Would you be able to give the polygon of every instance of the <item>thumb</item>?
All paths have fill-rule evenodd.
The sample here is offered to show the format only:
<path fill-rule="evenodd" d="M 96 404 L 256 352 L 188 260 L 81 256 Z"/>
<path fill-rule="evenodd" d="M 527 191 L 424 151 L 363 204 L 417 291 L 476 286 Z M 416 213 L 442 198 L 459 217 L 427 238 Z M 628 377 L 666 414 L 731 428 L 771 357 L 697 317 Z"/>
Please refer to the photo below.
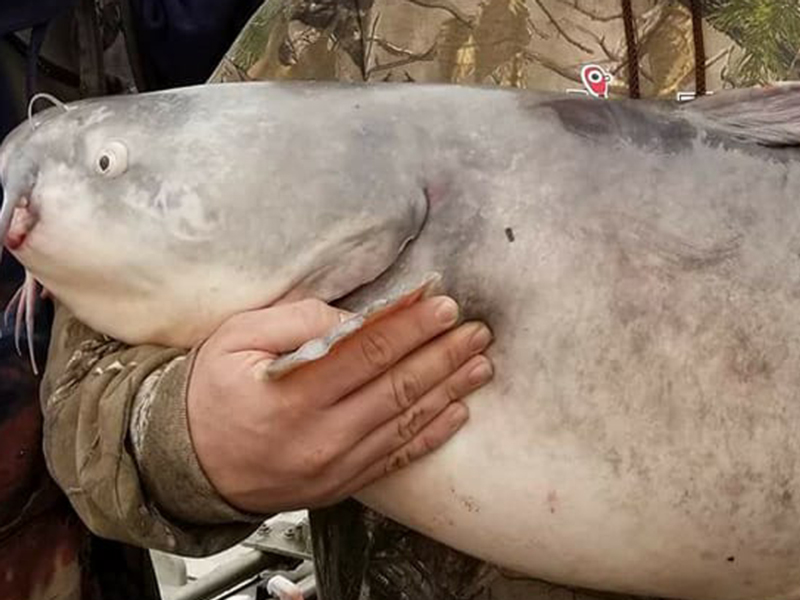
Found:
<path fill-rule="evenodd" d="M 295 350 L 307 341 L 327 335 L 334 328 L 354 314 L 333 307 L 319 300 L 307 299 L 299 301 L 241 313 L 231 318 L 226 324 L 222 344 L 225 349 L 231 352 L 246 351 L 259 351 L 277 355 Z"/>

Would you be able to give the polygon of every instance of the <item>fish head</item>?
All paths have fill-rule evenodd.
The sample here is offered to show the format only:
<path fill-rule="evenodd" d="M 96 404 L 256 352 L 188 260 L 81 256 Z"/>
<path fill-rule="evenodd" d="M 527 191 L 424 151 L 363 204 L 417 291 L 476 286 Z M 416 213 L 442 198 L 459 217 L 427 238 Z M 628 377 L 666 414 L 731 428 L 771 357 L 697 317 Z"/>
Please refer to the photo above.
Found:
<path fill-rule="evenodd" d="M 315 90 L 233 83 L 178 90 L 88 99 L 43 111 L 11 133 L 0 148 L 0 182 L 4 191 L 0 235 L 4 245 L 48 292 L 91 328 L 129 343 L 152 342 L 188 346 L 203 338 L 226 317 L 237 312 L 310 297 L 333 301 L 374 279 L 395 263 L 402 249 L 416 237 L 427 219 L 428 201 L 422 175 L 400 163 L 389 135 L 399 140 L 403 130 L 382 117 L 376 100 L 373 119 L 364 122 L 363 96 L 356 92 Z M 332 122 L 340 125 L 340 135 L 319 136 Z"/>
<path fill-rule="evenodd" d="M 143 254 L 159 251 L 159 215 L 142 208 L 153 198 L 154 173 L 163 175 L 163 164 L 169 164 L 170 144 L 152 144 L 153 120 L 169 120 L 169 114 L 142 114 L 148 107 L 152 113 L 164 113 L 165 107 L 154 101 L 147 107 L 121 97 L 105 97 L 45 109 L 17 126 L 0 145 L 0 185 L 3 191 L 3 204 L 0 210 L 0 242 L 47 289 L 58 289 L 59 283 L 96 282 L 106 279 L 110 272 L 128 268 L 142 272 Z"/>

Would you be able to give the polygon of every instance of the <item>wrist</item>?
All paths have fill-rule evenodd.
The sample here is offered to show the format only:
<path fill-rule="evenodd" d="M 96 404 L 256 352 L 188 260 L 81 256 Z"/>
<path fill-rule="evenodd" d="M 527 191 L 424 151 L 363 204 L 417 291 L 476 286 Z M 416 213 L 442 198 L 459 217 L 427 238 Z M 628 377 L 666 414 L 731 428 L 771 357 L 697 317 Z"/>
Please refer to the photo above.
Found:
<path fill-rule="evenodd" d="M 202 525 L 238 522 L 258 522 L 264 517 L 244 513 L 233 505 L 218 492 L 196 450 L 190 426 L 188 390 L 196 359 L 196 351 L 175 359 L 153 378 L 149 385 L 144 385 L 138 397 L 131 425 L 136 427 L 136 434 L 130 436 L 136 447 L 136 456 L 148 494 L 161 511 L 183 522 Z"/>

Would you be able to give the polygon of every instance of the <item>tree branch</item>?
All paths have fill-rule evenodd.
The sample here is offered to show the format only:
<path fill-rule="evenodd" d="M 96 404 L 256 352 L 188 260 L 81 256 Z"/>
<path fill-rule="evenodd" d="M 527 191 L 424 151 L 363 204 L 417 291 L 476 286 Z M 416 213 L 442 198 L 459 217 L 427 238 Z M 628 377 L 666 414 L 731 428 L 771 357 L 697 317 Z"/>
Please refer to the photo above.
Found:
<path fill-rule="evenodd" d="M 565 78 L 578 83 L 582 82 L 578 68 L 572 69 L 564 65 L 562 65 L 530 49 L 525 49 L 523 52 L 524 56 L 529 59 L 552 71 Z"/>
<path fill-rule="evenodd" d="M 587 53 L 594 54 L 594 51 L 570 36 L 560 25 L 543 3 L 542 0 L 535 0 L 536 3 L 552 24 L 563 37 L 572 44 Z"/>
<path fill-rule="evenodd" d="M 428 50 L 422 53 L 417 53 L 397 46 L 379 38 L 373 38 L 368 41 L 376 44 L 391 54 L 398 56 L 403 56 L 400 59 L 383 64 L 376 63 L 373 67 L 367 70 L 367 77 L 380 72 L 394 69 L 400 67 L 419 62 L 429 61 L 433 58 L 437 50 L 437 44 L 435 41 Z"/>
<path fill-rule="evenodd" d="M 466 15 L 452 2 L 445 0 L 406 0 L 406 1 L 418 6 L 427 8 L 440 9 L 449 13 L 456 19 L 471 28 L 473 25 L 474 18 Z"/>
<path fill-rule="evenodd" d="M 566 0 L 556 0 L 559 2 L 590 18 L 595 21 L 604 22 L 608 22 L 624 18 L 621 12 L 617 14 L 607 15 L 601 15 L 580 6 L 578 0 L 574 0 L 570 1 Z"/>

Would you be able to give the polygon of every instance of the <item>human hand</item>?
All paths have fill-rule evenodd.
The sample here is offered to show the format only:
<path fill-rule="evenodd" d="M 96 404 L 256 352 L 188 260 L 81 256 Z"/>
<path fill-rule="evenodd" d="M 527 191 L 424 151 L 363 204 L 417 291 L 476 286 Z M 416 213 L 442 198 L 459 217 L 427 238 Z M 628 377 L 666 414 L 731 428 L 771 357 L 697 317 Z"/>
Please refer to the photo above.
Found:
<path fill-rule="evenodd" d="M 484 324 L 470 322 L 454 329 L 459 309 L 451 298 L 430 298 L 369 324 L 333 349 L 330 354 L 275 381 L 262 379 L 264 363 L 332 330 L 347 314 L 316 300 L 306 300 L 236 315 L 216 331 L 199 350 L 189 385 L 187 412 L 193 443 L 201 465 L 213 485 L 227 501 L 241 510 L 261 514 L 329 505 L 346 498 L 381 477 L 432 452 L 450 439 L 469 417 L 463 398 L 489 381 L 493 374 L 491 362 L 481 354 L 490 343 L 491 334 Z"/>

